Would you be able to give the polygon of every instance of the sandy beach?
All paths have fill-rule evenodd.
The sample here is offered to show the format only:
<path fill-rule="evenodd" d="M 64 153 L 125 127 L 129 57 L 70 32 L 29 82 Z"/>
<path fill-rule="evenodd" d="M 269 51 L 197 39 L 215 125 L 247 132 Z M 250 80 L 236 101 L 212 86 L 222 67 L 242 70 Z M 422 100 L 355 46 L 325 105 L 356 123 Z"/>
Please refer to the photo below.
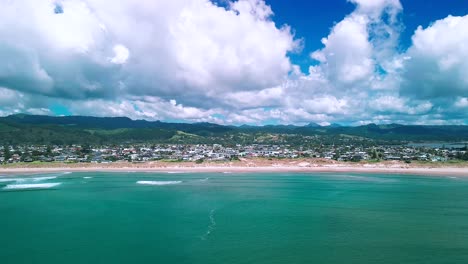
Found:
<path fill-rule="evenodd" d="M 189 172 L 232 173 L 257 172 L 308 172 L 371 173 L 401 174 L 424 175 L 441 175 L 468 176 L 468 163 L 454 164 L 440 164 L 436 163 L 426 164 L 408 164 L 401 162 L 358 163 L 344 163 L 327 160 L 313 159 L 287 160 L 246 159 L 235 162 L 206 162 L 201 164 L 197 164 L 192 162 L 155 162 L 134 163 L 122 162 L 102 164 L 81 163 L 69 164 L 63 163 L 31 164 L 20 164 L 12 166 L 6 166 L 0 167 L 0 174 L 10 174 L 56 172 L 91 172 L 95 171 L 104 172 Z"/>

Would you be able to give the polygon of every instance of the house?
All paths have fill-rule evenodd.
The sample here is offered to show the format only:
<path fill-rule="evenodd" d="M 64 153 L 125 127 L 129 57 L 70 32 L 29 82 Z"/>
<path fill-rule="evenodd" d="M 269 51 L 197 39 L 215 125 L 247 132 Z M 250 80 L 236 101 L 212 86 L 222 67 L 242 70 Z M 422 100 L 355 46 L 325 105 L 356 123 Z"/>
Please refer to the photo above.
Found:
<path fill-rule="evenodd" d="M 67 156 L 61 155 L 59 156 L 54 157 L 54 161 L 59 162 L 64 162 L 67 158 Z"/>

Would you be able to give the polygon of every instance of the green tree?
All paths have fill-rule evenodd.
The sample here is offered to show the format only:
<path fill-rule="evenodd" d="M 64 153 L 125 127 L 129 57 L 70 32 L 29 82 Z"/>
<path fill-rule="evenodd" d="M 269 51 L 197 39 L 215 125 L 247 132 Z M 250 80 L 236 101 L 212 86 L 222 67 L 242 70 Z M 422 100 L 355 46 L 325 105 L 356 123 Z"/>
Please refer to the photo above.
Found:
<path fill-rule="evenodd" d="M 81 153 L 84 154 L 90 154 L 91 152 L 91 148 L 89 144 L 83 144 L 81 148 Z"/>
<path fill-rule="evenodd" d="M 52 149 L 50 145 L 48 145 L 46 149 L 46 155 L 48 156 L 52 156 Z"/>
<path fill-rule="evenodd" d="M 468 161 L 468 151 L 465 151 L 464 155 L 462 156 L 462 160 L 467 161 Z"/>
<path fill-rule="evenodd" d="M 4 152 L 3 154 L 5 155 L 3 155 L 5 159 L 5 161 L 9 160 L 12 156 L 10 152 L 9 146 L 6 146 L 5 144 L 4 148 Z"/>

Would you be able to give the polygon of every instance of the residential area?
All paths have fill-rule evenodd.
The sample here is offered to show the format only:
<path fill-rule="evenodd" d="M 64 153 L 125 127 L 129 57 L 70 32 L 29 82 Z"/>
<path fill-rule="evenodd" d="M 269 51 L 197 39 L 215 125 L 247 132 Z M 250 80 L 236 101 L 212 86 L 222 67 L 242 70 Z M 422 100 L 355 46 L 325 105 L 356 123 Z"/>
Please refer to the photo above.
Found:
<path fill-rule="evenodd" d="M 197 145 L 170 145 L 166 144 L 156 145 L 142 145 L 112 146 L 97 146 L 81 145 L 59 146 L 0 146 L 0 163 L 60 162 L 73 163 L 106 163 L 127 161 L 128 162 L 142 162 L 159 160 L 179 162 L 188 161 L 196 162 L 211 161 L 225 161 L 236 160 L 240 158 L 259 158 L 282 159 L 309 158 L 318 158 L 334 160 L 345 162 L 356 162 L 370 160 L 374 161 L 385 160 L 396 160 L 408 162 L 415 161 L 438 162 L 445 162 L 453 160 L 468 160 L 467 144 L 456 147 L 427 147 L 403 145 L 377 146 L 356 146 L 352 145 L 328 146 L 323 145 L 315 148 L 306 149 L 302 147 L 293 147 L 289 145 L 265 145 L 259 144 L 227 146 L 219 144 L 205 145 L 201 144 Z"/>

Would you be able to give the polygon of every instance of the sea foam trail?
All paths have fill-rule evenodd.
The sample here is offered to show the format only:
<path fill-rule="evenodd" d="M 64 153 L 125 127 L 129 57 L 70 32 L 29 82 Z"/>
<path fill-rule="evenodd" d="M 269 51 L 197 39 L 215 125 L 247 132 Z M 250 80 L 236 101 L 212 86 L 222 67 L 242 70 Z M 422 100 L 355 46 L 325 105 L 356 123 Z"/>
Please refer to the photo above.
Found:
<path fill-rule="evenodd" d="M 216 228 L 215 213 L 216 210 L 214 209 L 212 209 L 209 215 L 210 223 L 206 232 L 201 238 L 202 240 L 206 240 L 208 237 L 214 230 Z"/>
<path fill-rule="evenodd" d="M 29 189 L 46 189 L 55 187 L 60 185 L 62 183 L 42 183 L 40 184 L 14 184 L 8 185 L 3 188 L 5 190 L 10 190 Z"/>
<path fill-rule="evenodd" d="M 182 181 L 137 181 L 137 184 L 148 185 L 171 185 L 178 184 L 182 183 Z"/>

